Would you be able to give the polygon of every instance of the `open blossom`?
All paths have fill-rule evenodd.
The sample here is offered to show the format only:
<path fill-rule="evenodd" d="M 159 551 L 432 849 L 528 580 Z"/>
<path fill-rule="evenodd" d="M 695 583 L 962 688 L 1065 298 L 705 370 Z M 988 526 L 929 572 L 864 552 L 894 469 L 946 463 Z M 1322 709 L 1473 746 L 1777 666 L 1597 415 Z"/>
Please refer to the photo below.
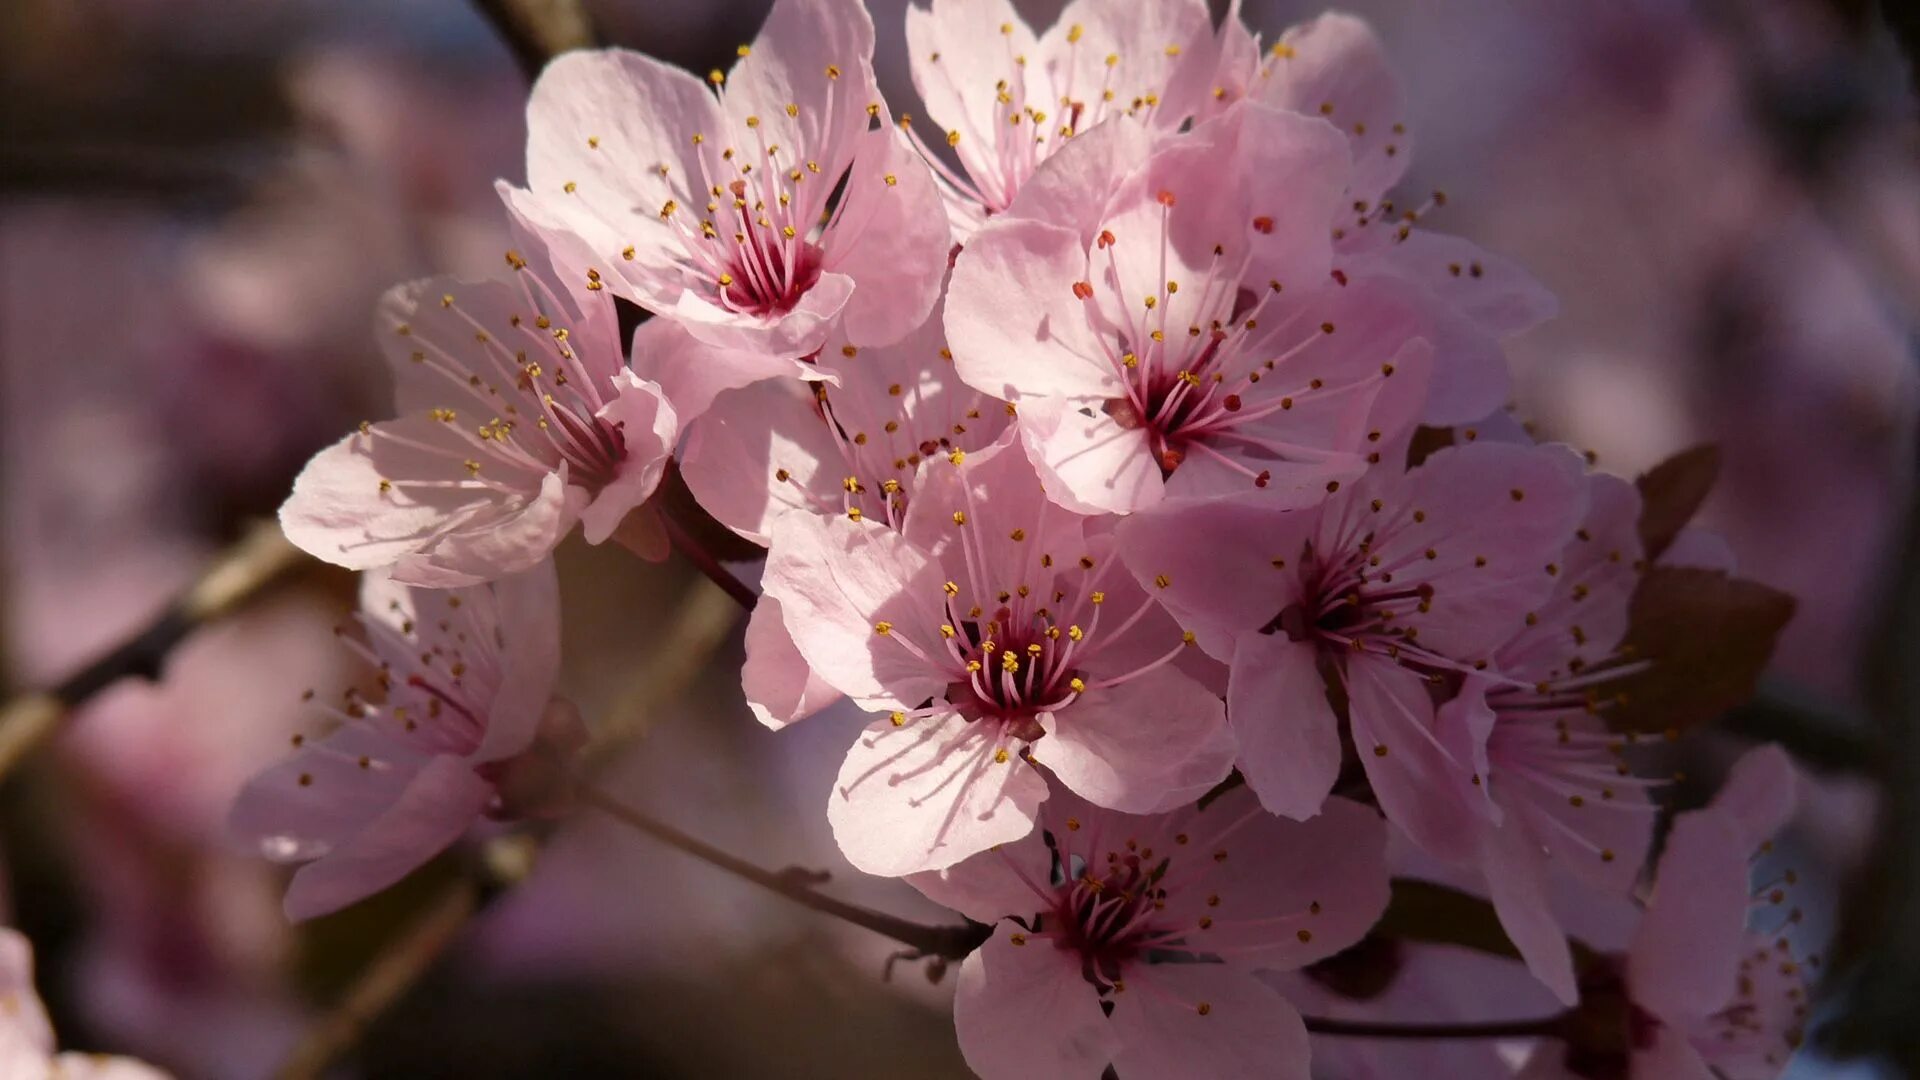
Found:
<path fill-rule="evenodd" d="M 1631 1080 L 1771 1080 L 1779 1075 L 1799 1045 L 1809 1010 L 1803 964 L 1785 933 L 1799 918 L 1787 905 L 1792 874 L 1754 886 L 1750 863 L 1792 815 L 1798 784 L 1790 760 L 1778 747 L 1766 746 L 1745 754 L 1708 808 L 1676 816 L 1658 867 L 1651 898 L 1625 957 L 1586 978 L 1584 1008 L 1613 1006 L 1619 1011 Z M 1522 1076 L 1530 1080 L 1557 1080 L 1577 1075 L 1565 1059 L 1583 1049 L 1548 1045 L 1538 1049 Z"/>
<path fill-rule="evenodd" d="M 468 585 L 523 571 L 541 561 L 579 521 L 589 543 L 615 537 L 644 553 L 663 556 L 665 548 L 650 510 L 633 513 L 655 491 L 678 434 L 678 417 L 657 384 L 636 377 L 623 360 L 616 311 L 601 289 L 579 296 L 552 288 L 520 255 L 509 252 L 513 280 L 472 283 L 433 278 L 392 289 L 381 305 L 378 334 L 396 376 L 397 419 L 369 423 L 314 458 L 300 474 L 279 518 L 289 539 L 318 558 L 353 569 L 389 568 L 396 581 L 435 588 Z"/>
<path fill-rule="evenodd" d="M 1048 788 L 1035 764 L 1042 761 L 1064 785 L 1099 805 L 1147 813 L 1191 801 L 1226 776 L 1233 753 L 1219 696 L 1173 665 L 1192 640 L 1119 566 L 1104 528 L 1047 501 L 1032 467 L 1010 432 L 988 449 L 926 462 L 900 530 L 844 516 L 787 515 L 775 526 L 765 591 L 781 604 L 801 657 L 823 681 L 883 715 L 852 746 L 829 801 L 829 818 L 844 853 L 862 871 L 889 876 L 942 868 L 993 845 L 1026 836 Z"/>
<path fill-rule="evenodd" d="M 304 919 L 334 911 L 390 886 L 457 840 L 482 813 L 511 814 L 547 796 L 561 759 L 585 739 L 574 707 L 553 695 L 559 664 L 558 584 L 550 561 L 534 568 L 487 585 L 448 590 L 409 589 L 381 573 L 365 575 L 357 620 L 365 641 L 344 632 L 339 637 L 375 667 L 383 700 L 374 701 L 350 689 L 339 706 L 322 706 L 339 724 L 321 738 L 295 737 L 296 754 L 252 780 L 232 808 L 234 834 L 274 861 L 305 863 L 293 878 L 284 904 L 290 917 Z"/>
<path fill-rule="evenodd" d="M 774 521 L 785 514 L 850 515 L 900 528 L 923 460 L 989 446 L 1010 422 L 1003 405 L 962 384 L 954 375 L 937 307 L 919 329 L 889 346 L 859 346 L 837 333 L 829 337 L 816 365 L 822 381 L 807 386 L 793 380 L 767 381 L 719 396 L 710 413 L 691 427 L 680 463 L 682 475 L 704 508 L 741 535 L 761 544 L 770 541 Z M 743 684 L 749 706 L 764 723 L 779 727 L 810 714 L 840 696 L 811 672 L 792 641 L 778 598 L 764 595 L 749 617 Z"/>
<path fill-rule="evenodd" d="M 1475 856 L 1502 924 L 1537 976 L 1568 1005 L 1578 997 L 1571 955 L 1548 899 L 1551 873 L 1564 870 L 1608 895 L 1627 896 L 1640 875 L 1652 837 L 1654 807 L 1646 792 L 1651 782 L 1632 776 L 1625 756 L 1630 741 L 1609 731 L 1600 716 L 1609 702 L 1609 680 L 1635 663 L 1615 651 L 1627 631 L 1629 602 L 1639 577 L 1642 548 L 1637 529 L 1642 503 L 1631 482 L 1595 472 L 1586 476 L 1588 499 L 1585 519 L 1554 564 L 1553 592 L 1527 614 L 1514 636 L 1496 650 L 1490 668 L 1497 680 L 1475 674 L 1437 714 L 1443 743 L 1458 737 L 1485 747 L 1476 771 L 1500 817 L 1481 819 Z"/>
<path fill-rule="evenodd" d="M 1505 445 L 1481 441 L 1439 450 L 1413 470 L 1379 466 L 1310 510 L 1272 511 L 1240 502 L 1167 509 L 1126 519 L 1118 529 L 1119 549 L 1136 575 L 1192 629 L 1208 652 L 1232 665 L 1227 699 L 1243 775 L 1269 810 L 1302 819 L 1315 815 L 1342 770 L 1345 750 L 1329 690 L 1343 698 L 1353 746 L 1384 812 L 1423 847 L 1444 858 L 1469 858 L 1478 819 L 1490 812 L 1475 787 L 1477 748 L 1469 738 L 1441 742 L 1436 733 L 1434 697 L 1441 684 L 1479 670 L 1555 587 L 1558 557 L 1581 520 L 1585 502 L 1581 459 L 1567 448 Z"/>
<path fill-rule="evenodd" d="M 1086 182 L 1098 215 L 1085 230 L 1022 215 L 996 221 L 977 233 L 957 262 L 946 314 L 958 372 L 971 386 L 1018 403 L 1022 433 L 1054 499 L 1083 512 L 1132 512 L 1169 497 L 1266 496 L 1280 505 L 1317 499 L 1326 481 L 1356 477 L 1382 434 L 1391 439 L 1418 417 L 1427 388 L 1422 323 L 1389 282 L 1341 282 L 1331 277 L 1327 223 L 1345 184 L 1348 164 L 1344 141 L 1324 122 L 1245 102 L 1188 133 L 1128 152 L 1061 154 L 1048 171 L 1097 174 L 1102 159 L 1118 172 Z M 1085 139 L 1094 148 L 1123 137 L 1110 132 Z"/>
<path fill-rule="evenodd" d="M 627 50 L 578 51 L 560 56 L 543 71 L 529 100 L 528 189 L 502 189 L 514 210 L 540 230 L 577 237 L 597 260 L 587 266 L 614 290 L 710 344 L 791 357 L 817 350 L 836 318 L 861 342 L 887 343 L 917 327 L 936 298 L 951 239 L 931 173 L 887 118 L 871 72 L 873 24 L 860 0 L 777 0 L 755 45 L 743 48 L 731 73 L 712 73 L 713 91 L 693 74 Z"/>
<path fill-rule="evenodd" d="M 1215 61 L 1211 18 L 1202 0 L 1162 0 L 1146 5 L 1112 0 L 1074 0 L 1049 30 L 1037 35 L 1008 0 L 934 0 L 928 8 L 910 4 L 905 15 L 908 52 L 915 89 L 961 165 L 957 172 L 924 145 L 921 151 L 935 171 L 957 236 L 962 243 L 991 216 L 1008 210 L 1037 166 L 1078 135 L 1116 117 L 1155 130 L 1173 132 L 1201 109 Z"/>
<path fill-rule="evenodd" d="M 0 1076 L 10 1080 L 167 1080 L 165 1073 L 132 1059 L 80 1053 L 56 1053 L 52 1027 L 34 986 L 32 946 L 25 936 L 10 928 L 0 927 Z"/>
<path fill-rule="evenodd" d="M 1264 54 L 1246 28 L 1233 17 L 1222 27 L 1221 67 L 1214 78 L 1227 101 L 1245 97 L 1305 115 L 1323 118 L 1347 136 L 1354 162 L 1338 212 L 1330 219 L 1335 268 L 1350 281 L 1385 279 L 1418 291 L 1431 326 L 1437 372 L 1424 416 L 1429 423 L 1450 424 L 1474 421 L 1507 403 L 1511 383 L 1500 341 L 1552 318 L 1558 306 L 1550 292 L 1520 266 L 1459 237 L 1432 232 L 1421 221 L 1446 200 L 1443 192 L 1423 197 L 1418 205 L 1401 205 L 1392 194 L 1411 161 L 1413 145 L 1402 91 L 1386 51 L 1365 21 L 1336 11 L 1287 30 Z"/>
<path fill-rule="evenodd" d="M 992 937 L 963 962 L 956 987 L 955 1024 L 965 1060 L 985 1080 L 1041 1076 L 1095 1080 L 1110 1063 L 1121 1080 L 1182 1076 L 1307 1079 L 1308 1036 L 1294 1007 L 1251 972 L 1296 969 L 1338 953 L 1362 939 L 1387 906 L 1386 831 L 1372 809 L 1335 797 L 1317 819 L 1301 824 L 1269 816 L 1246 792 L 1235 790 L 1200 808 L 1141 818 L 1107 811 L 1060 791 L 1046 804 L 1039 831 L 940 871 L 907 879 L 933 899 L 996 928 Z"/>

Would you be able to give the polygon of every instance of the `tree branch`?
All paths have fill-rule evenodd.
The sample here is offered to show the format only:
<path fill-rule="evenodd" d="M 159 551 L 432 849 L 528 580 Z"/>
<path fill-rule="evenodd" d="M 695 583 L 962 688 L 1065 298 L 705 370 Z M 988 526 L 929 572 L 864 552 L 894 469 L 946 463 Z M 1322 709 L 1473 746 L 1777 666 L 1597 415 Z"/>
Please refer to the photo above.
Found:
<path fill-rule="evenodd" d="M 57 729 L 67 712 L 124 677 L 157 678 L 168 653 L 195 629 L 239 609 L 307 561 L 306 556 L 284 539 L 275 525 L 263 522 L 214 561 L 196 582 L 153 624 L 49 689 L 15 698 L 0 710 L 0 782 Z"/>
<path fill-rule="evenodd" d="M 1490 1039 L 1563 1037 L 1565 1028 L 1564 1015 L 1533 1019 L 1464 1023 L 1427 1023 L 1409 1024 L 1302 1017 L 1308 1032 L 1325 1036 L 1409 1040 Z"/>
<path fill-rule="evenodd" d="M 512 52 L 519 66 L 530 82 L 537 78 L 548 61 L 568 50 L 593 47 L 596 40 L 589 17 L 578 0 L 473 0 L 475 8 L 485 17 Z"/>
<path fill-rule="evenodd" d="M 770 871 L 708 844 L 664 822 L 659 821 L 589 785 L 580 784 L 575 791 L 581 802 L 667 845 L 811 909 L 886 936 L 925 956 L 956 960 L 964 958 L 990 935 L 990 928 L 979 924 L 930 926 L 872 910 L 822 894 L 797 875 Z"/>

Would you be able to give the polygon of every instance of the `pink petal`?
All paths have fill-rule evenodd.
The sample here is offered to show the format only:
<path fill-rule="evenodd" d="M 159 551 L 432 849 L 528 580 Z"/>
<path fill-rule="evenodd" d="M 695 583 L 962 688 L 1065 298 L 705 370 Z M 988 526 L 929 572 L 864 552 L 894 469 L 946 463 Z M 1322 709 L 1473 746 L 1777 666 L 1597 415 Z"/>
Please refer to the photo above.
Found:
<path fill-rule="evenodd" d="M 842 851 L 859 871 L 880 876 L 900 876 L 945 868 L 986 849 L 1021 838 L 1031 831 L 1048 788 L 1038 772 L 1018 756 L 1015 742 L 988 722 L 971 724 L 957 714 L 947 713 L 897 726 L 884 718 L 867 727 L 849 751 L 829 799 L 828 818 Z"/>
<path fill-rule="evenodd" d="M 478 776 L 464 759 L 438 756 L 426 764 L 411 780 L 395 802 L 357 834 L 294 874 L 284 904 L 289 918 L 301 921 L 336 911 L 391 886 L 461 837 L 493 796 L 493 786 Z"/>
<path fill-rule="evenodd" d="M 473 482 L 462 464 L 471 447 L 446 424 L 420 416 L 376 423 L 320 452 L 304 467 L 279 515 L 287 539 L 316 557 L 358 571 L 392 565 L 405 579 L 438 587 L 465 585 L 524 568 L 544 557 L 571 526 L 576 511 L 569 507 L 563 475 L 508 470 L 490 478 L 514 487 L 508 493 Z M 444 448 L 435 453 L 415 448 L 420 445 Z"/>
<path fill-rule="evenodd" d="M 1019 840 L 1001 844 L 942 870 L 910 875 L 904 879 L 933 901 L 953 909 L 974 920 L 990 924 L 1009 916 L 1028 919 L 1046 909 L 1053 901 L 1050 884 L 1054 858 L 1041 829 L 1035 829 Z M 1048 814 L 1056 823 L 1061 816 Z"/>
<path fill-rule="evenodd" d="M 927 165 L 890 124 L 864 135 L 844 196 L 845 209 L 823 238 L 826 271 L 849 276 L 856 287 L 843 312 L 846 332 L 856 343 L 886 346 L 920 327 L 938 298 L 948 265 L 951 235 L 939 194 Z"/>
<path fill-rule="evenodd" d="M 1101 344 L 1089 330 L 1084 300 L 1075 295 L 1074 284 L 1088 279 L 1087 248 L 1073 232 L 1043 222 L 1010 220 L 992 223 L 973 237 L 955 264 L 946 307 L 946 329 L 958 373 L 964 381 L 987 394 L 1016 401 L 1026 396 L 1058 396 L 1101 399 L 1117 396 L 1122 390 Z"/>
<path fill-rule="evenodd" d="M 875 26 L 860 0 L 776 0 L 747 55 L 737 62 L 725 82 L 725 108 L 737 122 L 755 116 L 769 143 L 791 148 L 818 162 L 830 177 L 852 156 L 852 145 L 867 128 L 867 106 L 879 98 L 871 70 Z"/>
<path fill-rule="evenodd" d="M 1013 61 L 1015 56 L 1039 58 L 1038 39 L 1009 0 L 934 0 L 929 7 L 906 4 L 905 25 L 910 73 L 928 117 L 943 132 L 959 132 L 960 138 L 952 147 L 966 173 L 977 179 L 1000 175 L 1000 127 L 1005 124 L 996 95 L 980 93 L 978 88 L 1044 79 L 1038 69 L 1023 69 Z M 1003 194 L 996 186 L 985 192 L 990 198 Z"/>
<path fill-rule="evenodd" d="M 1376 810 L 1339 797 L 1329 798 L 1319 816 L 1301 823 L 1267 814 L 1246 791 L 1231 791 L 1202 810 L 1179 819 L 1178 831 L 1189 835 L 1200 864 L 1175 869 L 1180 887 L 1170 890 L 1165 911 L 1171 920 L 1189 919 L 1196 928 L 1186 940 L 1199 951 L 1217 951 L 1238 967 L 1280 970 L 1298 969 L 1336 954 L 1360 941 L 1378 921 L 1390 899 L 1386 826 Z"/>
<path fill-rule="evenodd" d="M 1424 677 L 1379 657 L 1356 653 L 1345 660 L 1352 738 L 1383 812 L 1422 848 L 1445 861 L 1470 861 L 1480 824 L 1490 812 L 1472 781 L 1472 762 L 1455 759 L 1438 739 L 1433 706 Z"/>
<path fill-rule="evenodd" d="M 757 349 L 730 349 L 706 345 L 672 319 L 656 318 L 640 325 L 632 339 L 632 371 L 642 379 L 658 383 L 683 426 L 707 411 L 720 393 L 766 380 L 809 375 L 812 369 L 798 361 Z"/>
<path fill-rule="evenodd" d="M 599 419 L 621 431 L 626 455 L 614 480 L 606 485 L 581 513 L 582 532 L 588 543 L 598 544 L 609 538 L 631 510 L 647 500 L 658 486 L 677 438 L 678 426 L 676 415 L 657 384 L 641 380 L 625 370 L 612 379 L 618 396 L 596 414 Z"/>
<path fill-rule="evenodd" d="M 991 939 L 963 961 L 956 981 L 954 1019 L 957 1037 L 968 1066 L 984 1080 L 1036 1080 L 1055 1077 L 1096 1080 L 1115 1055 L 1115 1039 L 1092 986 L 1081 977 L 1077 953 L 1055 948 L 1048 939 L 1032 937 L 1014 925 L 1002 922 Z M 1148 1072 L 1137 1075 L 1177 1075 Z"/>
<path fill-rule="evenodd" d="M 1549 902 L 1546 854 L 1521 822 L 1512 821 L 1482 828 L 1480 836 L 1480 867 L 1503 928 L 1532 972 L 1564 1004 L 1572 1006 L 1580 999 L 1568 943 Z"/>
<path fill-rule="evenodd" d="M 1168 667 L 1161 667 L 1117 686 L 1089 688 L 1061 711 L 1039 715 L 1048 736 L 1034 747 L 1033 758 L 1046 765 L 1063 784 L 1095 805 L 1130 813 L 1152 813 L 1191 802 L 1227 777 L 1233 765 L 1234 747 L 1220 699 L 1199 683 Z"/>
<path fill-rule="evenodd" d="M 1116 1072 L 1123 1077 L 1207 1077 L 1211 1080 L 1309 1080 L 1309 1040 L 1300 1016 L 1280 994 L 1249 974 L 1221 964 L 1162 964 L 1130 970 L 1128 990 L 1116 996 L 1111 1025 L 1119 1043 L 1113 1059 Z"/>
<path fill-rule="evenodd" d="M 1749 853 L 1756 851 L 1784 827 L 1792 817 L 1798 802 L 1798 775 L 1790 756 L 1776 744 L 1766 744 L 1748 751 L 1735 764 L 1710 805 L 1710 810 L 1728 821 L 1742 839 L 1742 846 Z"/>
<path fill-rule="evenodd" d="M 945 621 L 937 606 L 944 576 L 939 565 L 925 552 L 892 530 L 875 523 L 792 515 L 778 522 L 764 578 L 765 594 L 782 604 L 789 625 L 808 628 L 794 642 L 819 679 L 875 708 L 911 709 L 946 690 L 944 671 L 917 658 L 895 637 L 875 631 L 881 621 L 899 627 L 902 634 L 927 633 Z"/>
<path fill-rule="evenodd" d="M 230 831 L 237 843 L 274 862 L 297 862 L 322 857 L 340 848 L 388 810 L 427 762 L 425 756 L 386 737 L 367 722 L 346 725 L 253 778 L 241 791 L 230 813 Z"/>
<path fill-rule="evenodd" d="M 1495 660 L 1500 671 L 1524 680 L 1564 678 L 1579 667 L 1595 664 L 1608 657 L 1626 634 L 1629 602 L 1640 577 L 1637 568 L 1642 552 L 1637 530 L 1642 500 L 1631 482 L 1606 474 L 1593 473 L 1587 476 L 1588 508 L 1577 535 L 1556 560 L 1559 571 L 1553 593 L 1537 609 L 1534 623 L 1523 626 L 1513 639 L 1500 648 Z"/>
<path fill-rule="evenodd" d="M 750 709 L 760 722 L 774 730 L 807 717 L 841 698 L 838 692 L 814 674 L 794 644 L 777 598 L 764 595 L 750 614 L 745 637 L 746 658 L 742 671 L 743 690 Z"/>
<path fill-rule="evenodd" d="M 35 988 L 32 945 L 24 935 L 12 929 L 0 927 L 0 1001 L 9 1006 L 0 1010 L 0 1065 L 23 1070 L 42 1062 L 54 1050 L 54 1035 L 47 1015 Z"/>
<path fill-rule="evenodd" d="M 1401 179 L 1411 156 L 1412 140 L 1404 130 L 1394 130 L 1408 119 L 1394 68 L 1368 24 L 1348 14 L 1329 13 L 1284 32 L 1279 44 L 1289 49 L 1272 60 L 1257 90 L 1263 100 L 1309 116 L 1322 116 L 1346 134 L 1351 142 L 1355 173 L 1348 188 L 1352 198 L 1375 204 Z"/>
<path fill-rule="evenodd" d="M 1238 748 L 1238 766 L 1265 809 L 1303 822 L 1319 814 L 1340 772 L 1342 754 L 1338 723 L 1329 704 L 1315 648 L 1277 634 L 1246 633 L 1239 637 L 1230 665 L 1228 711 Z"/>
<path fill-rule="evenodd" d="M 1699 1053 L 1680 1032 L 1670 1028 L 1657 1028 L 1653 1034 L 1651 1046 L 1633 1051 L 1629 1073 L 1634 1080 L 1721 1080 L 1721 1075 L 1712 1070 Z"/>
<path fill-rule="evenodd" d="M 1662 1017 L 1705 1017 L 1721 1010 L 1734 994 L 1749 902 L 1749 859 L 1753 851 L 1731 819 L 1707 810 L 1677 816 L 1658 866 L 1653 894 L 1630 946 L 1628 956 L 1628 979 L 1635 1002 Z"/>
<path fill-rule="evenodd" d="M 1203 0 L 1167 0 L 1145 5 L 1114 4 L 1108 0 L 1074 0 L 1064 8 L 1041 46 L 1063 95 L 1072 86 L 1077 97 L 1094 98 L 1090 88 L 1111 86 L 1119 102 L 1156 98 L 1160 103 L 1137 114 L 1164 131 L 1176 129 L 1212 89 L 1208 79 L 1214 64 L 1212 19 Z M 1110 56 L 1119 58 L 1110 68 L 1107 61 Z"/>
<path fill-rule="evenodd" d="M 1039 398 L 1023 402 L 1019 425 L 1022 437 L 1052 499 L 1068 509 L 1083 514 L 1132 513 L 1159 503 L 1165 488 L 1145 428 L 1124 429 L 1102 410 L 1085 410 L 1075 399 Z"/>
<path fill-rule="evenodd" d="M 659 213 L 685 177 L 701 175 L 693 136 L 719 137 L 729 126 L 707 85 L 690 73 L 634 51 L 610 49 L 568 52 L 546 66 L 532 91 L 528 107 L 527 191 L 511 194 L 511 202 L 535 225 L 577 236 L 599 261 L 595 264 L 629 298 L 655 311 L 671 306 L 679 292 L 678 272 L 668 259 L 682 248 L 676 229 Z M 638 257 L 628 260 L 620 254 L 630 246 Z"/>
<path fill-rule="evenodd" d="M 1313 529 L 1314 515 L 1281 513 L 1245 504 L 1213 503 L 1203 509 L 1173 508 L 1129 516 L 1116 527 L 1120 554 L 1137 580 L 1170 608 L 1212 657 L 1230 660 L 1239 634 L 1260 630 L 1298 597 L 1300 586 L 1296 574 L 1274 564 L 1277 558 L 1291 566 Z M 1205 557 L 1195 557 L 1203 540 Z"/>
<path fill-rule="evenodd" d="M 471 760 L 478 762 L 496 761 L 520 753 L 531 743 L 554 692 L 560 669 L 561 623 L 557 575 L 552 560 L 546 560 L 530 570 L 501 579 L 490 586 L 499 638 L 498 682 L 488 706 L 487 729 Z"/>
<path fill-rule="evenodd" d="M 1442 449 L 1391 486 L 1355 495 L 1378 494 L 1386 505 L 1380 514 L 1419 509 L 1424 523 L 1399 529 L 1375 547 L 1381 562 L 1407 566 L 1394 580 L 1412 589 L 1424 583 L 1434 587 L 1429 612 L 1420 621 L 1420 645 L 1463 660 L 1486 658 L 1524 624 L 1524 616 L 1551 596 L 1557 578 L 1545 568 L 1556 563 L 1585 513 L 1584 463 L 1565 446 L 1531 447 L 1475 442 Z"/>
<path fill-rule="evenodd" d="M 142 1062 L 129 1058 L 89 1053 L 68 1052 L 55 1056 L 51 1063 L 50 1080 L 169 1080 L 168 1074 Z M 6 1063 L 4 1052 L 0 1050 L 0 1066 Z"/>
<path fill-rule="evenodd" d="M 1153 143 L 1148 127 L 1127 116 L 1116 116 L 1080 132 L 1050 155 L 1023 185 L 1001 217 L 1033 219 L 1069 229 L 1078 236 L 1082 251 L 1091 248 L 1104 216 L 1109 198 L 1117 191 L 1123 179 L 1149 157 Z M 1005 49 L 997 40 L 994 47 Z"/>
<path fill-rule="evenodd" d="M 780 314 L 764 317 L 740 315 L 722 308 L 694 289 L 681 290 L 672 304 L 660 308 L 659 313 L 672 319 L 697 341 L 718 350 L 757 353 L 777 359 L 798 358 L 818 350 L 854 294 L 855 281 L 843 273 L 823 272 L 813 286 L 802 294 L 792 308 Z"/>
<path fill-rule="evenodd" d="M 1522 333 L 1556 316 L 1559 306 L 1553 294 L 1519 264 L 1485 250 L 1462 238 L 1415 228 L 1404 240 L 1383 249 L 1382 259 L 1399 274 L 1422 285 L 1481 332 L 1497 339 Z"/>
<path fill-rule="evenodd" d="M 789 512 L 820 513 L 820 508 L 805 493 L 835 500 L 846 468 L 838 443 L 817 411 L 810 388 L 796 380 L 776 380 L 724 393 L 715 399 L 713 407 L 692 426 L 679 461 L 681 473 L 702 507 L 725 525 L 757 544 L 768 545 L 775 520 Z"/>

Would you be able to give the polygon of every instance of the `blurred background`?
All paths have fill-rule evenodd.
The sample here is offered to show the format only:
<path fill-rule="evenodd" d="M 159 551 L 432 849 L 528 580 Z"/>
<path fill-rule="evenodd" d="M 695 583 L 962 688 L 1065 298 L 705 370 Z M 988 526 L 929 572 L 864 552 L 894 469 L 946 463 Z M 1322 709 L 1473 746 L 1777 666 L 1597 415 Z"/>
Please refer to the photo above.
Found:
<path fill-rule="evenodd" d="M 1920 14 L 1894 0 L 1586 0 L 1575 2 L 1356 0 L 1401 69 L 1417 148 L 1407 190 L 1443 187 L 1451 198 L 1432 223 L 1521 260 L 1560 296 L 1562 316 L 1512 344 L 1519 414 L 1627 476 L 1702 441 L 1723 447 L 1722 483 L 1705 510 L 1750 575 L 1800 598 L 1759 702 L 1684 749 L 1700 793 L 1745 738 L 1781 737 L 1813 763 L 1807 801 L 1788 838 L 1818 935 L 1835 940 L 1821 999 L 1830 1032 L 1795 1075 L 1902 1075 L 1833 1058 L 1879 1051 L 1920 1075 L 1920 701 L 1920 552 L 1912 538 L 1920 302 L 1920 148 L 1911 60 Z M 391 283 L 428 273 L 493 274 L 506 241 L 492 180 L 522 178 L 524 76 L 484 13 L 456 0 L 6 0 L 0 15 L 0 629 L 8 695 L 53 686 L 151 625 L 204 569 L 276 508 L 306 457 L 360 419 L 384 413 L 390 387 L 368 331 L 373 301 Z M 239 612 L 186 634 L 150 672 L 93 693 L 0 787 L 0 922 L 24 930 L 40 949 L 41 983 L 66 1046 L 136 1054 L 191 1078 L 270 1076 L 301 1045 L 331 1044 L 345 1076 L 962 1076 L 944 983 L 911 963 L 880 979 L 890 944 L 796 908 L 596 819 L 543 828 L 539 858 L 507 841 L 449 856 L 389 896 L 299 929 L 279 915 L 281 873 L 228 846 L 221 827 L 232 794 L 307 724 L 299 690 L 354 678 L 327 631 L 352 600 L 348 576 L 300 566 Z M 573 541 L 560 554 L 567 628 L 565 690 L 608 729 L 607 783 L 624 797 L 763 864 L 828 870 L 842 895 L 911 916 L 936 914 L 904 886 L 861 880 L 837 855 L 821 810 L 854 721 L 840 711 L 773 736 L 738 701 L 739 632 L 727 603 L 680 563 L 651 566 Z M 769 0 L 589 0 L 597 37 L 706 71 L 754 36 Z M 340 1011 L 421 919 L 444 928 L 439 958 L 377 1016 Z M 903 54 L 902 0 L 868 0 L 879 28 L 877 70 L 896 111 L 918 112 Z M 1246 18 L 1269 39 L 1319 5 L 1247 0 Z M 1033 0 L 1020 6 L 1041 27 L 1060 4 Z"/>

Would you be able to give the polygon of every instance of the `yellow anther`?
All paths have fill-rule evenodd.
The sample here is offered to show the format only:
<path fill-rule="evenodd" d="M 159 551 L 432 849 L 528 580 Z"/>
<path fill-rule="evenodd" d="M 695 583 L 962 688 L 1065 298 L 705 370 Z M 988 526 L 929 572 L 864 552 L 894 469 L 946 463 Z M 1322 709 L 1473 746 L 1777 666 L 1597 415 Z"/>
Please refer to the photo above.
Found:
<path fill-rule="evenodd" d="M 905 713 L 901 711 L 892 711 L 889 716 L 889 720 L 893 726 L 899 727 L 904 725 L 907 718 Z"/>
<path fill-rule="evenodd" d="M 874 624 L 874 628 L 876 633 L 882 636 L 890 635 L 893 627 L 891 623 L 886 621 L 879 621 Z"/>
<path fill-rule="evenodd" d="M 1077 676 L 1069 680 L 1069 688 L 1075 693 L 1081 693 L 1085 691 L 1086 687 L 1085 681 Z"/>

